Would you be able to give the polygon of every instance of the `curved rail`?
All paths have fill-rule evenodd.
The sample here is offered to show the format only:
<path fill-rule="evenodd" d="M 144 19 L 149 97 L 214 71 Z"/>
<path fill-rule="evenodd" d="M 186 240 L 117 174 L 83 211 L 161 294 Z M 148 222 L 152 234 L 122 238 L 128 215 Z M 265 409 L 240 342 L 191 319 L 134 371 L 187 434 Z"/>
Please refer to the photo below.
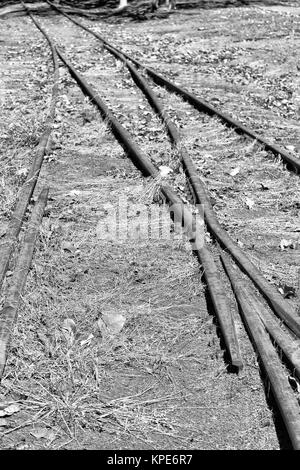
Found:
<path fill-rule="evenodd" d="M 271 284 L 270 285 L 259 270 L 222 227 L 218 221 L 203 181 L 199 177 L 197 170 L 185 147 L 181 143 L 180 133 L 165 111 L 157 96 L 137 70 L 122 54 L 109 46 L 105 46 L 107 50 L 120 60 L 124 62 L 128 68 L 135 82 L 145 95 L 152 107 L 164 123 L 172 142 L 177 148 L 183 165 L 188 178 L 189 183 L 193 190 L 197 203 L 202 205 L 205 221 L 209 230 L 212 234 L 231 255 L 243 270 L 251 279 L 269 302 L 277 314 L 289 327 L 296 334 L 300 337 L 300 319 L 297 315 Z"/>
<path fill-rule="evenodd" d="M 226 256 L 222 253 L 221 259 L 231 283 L 238 303 L 240 307 L 240 311 L 253 342 L 269 379 L 272 389 L 294 449 L 300 451 L 300 415 L 299 404 L 296 397 L 289 384 L 286 373 L 273 345 L 266 331 L 263 323 L 260 317 L 260 308 L 251 295 L 248 290 L 239 279 Z"/>
<path fill-rule="evenodd" d="M 204 273 L 215 312 L 217 316 L 232 366 L 238 370 L 242 369 L 243 365 L 233 317 L 232 317 L 224 289 L 213 256 L 204 244 L 202 232 L 195 228 L 192 214 L 170 187 L 164 184 L 160 189 L 161 195 L 166 198 L 170 206 L 170 213 L 173 213 L 177 221 L 182 223 L 185 229 L 186 235 L 192 243 L 198 258 L 203 266 Z M 85 94 L 91 99 L 92 103 L 96 105 L 102 117 L 106 121 L 115 137 L 136 166 L 144 176 L 149 176 L 155 178 L 159 175 L 159 171 L 148 158 L 133 141 L 129 133 L 118 121 L 99 96 L 92 89 L 85 80 L 75 69 L 59 50 L 55 47 L 56 51 L 60 58 L 68 68 L 70 73 Z M 33 17 L 27 7 L 27 10 L 42 34 L 46 34 L 44 30 Z M 50 40 L 52 45 L 54 41 Z"/>
<path fill-rule="evenodd" d="M 232 365 L 239 370 L 242 368 L 242 362 L 234 322 L 230 312 L 226 296 L 213 256 L 205 245 L 202 234 L 193 228 L 193 216 L 180 199 L 168 185 L 161 185 L 160 191 L 163 197 L 165 197 L 170 205 L 170 211 L 176 214 L 176 219 L 182 223 L 190 240 L 194 245 L 197 256 L 203 267 L 208 286 L 209 291 L 214 307 L 231 360 Z M 159 174 L 158 170 L 142 152 L 132 140 L 129 134 L 117 120 L 101 99 L 91 88 L 85 80 L 74 68 L 59 50 L 57 50 L 59 56 L 68 68 L 72 76 L 79 85 L 82 90 L 98 108 L 103 118 L 107 122 L 116 138 L 133 162 L 142 172 L 146 176 L 150 176 L 154 178 Z"/>
<path fill-rule="evenodd" d="M 251 279 L 260 291 L 265 297 L 276 313 L 300 339 L 300 318 L 297 313 L 272 285 L 267 281 L 259 270 L 222 227 L 216 217 L 204 184 L 197 173 L 196 168 L 187 151 L 182 147 L 180 154 L 185 170 L 195 194 L 197 203 L 202 204 L 203 208 L 205 221 L 210 232 L 231 255 L 243 270 Z M 156 95 L 136 69 L 128 60 L 129 56 L 123 53 L 111 45 L 99 35 L 67 15 L 68 14 L 62 13 L 73 22 L 92 34 L 103 42 L 105 48 L 116 57 L 125 63 L 129 70 L 135 82 L 145 94 L 151 105 L 164 122 L 173 143 L 180 146 L 180 137 L 177 129 L 167 116 Z M 55 10 L 61 10 L 55 6 Z M 48 1 L 49 4 L 53 6 L 52 3 Z"/>
<path fill-rule="evenodd" d="M 17 241 L 30 200 L 34 191 L 45 156 L 52 130 L 52 125 L 54 120 L 57 100 L 58 97 L 59 71 L 57 55 L 49 37 L 45 36 L 50 46 L 52 54 L 54 73 L 51 101 L 47 117 L 45 123 L 45 130 L 41 137 L 36 151 L 36 155 L 33 160 L 31 165 L 25 182 L 20 190 L 15 207 L 4 238 L 0 245 L 0 290 L 8 268 L 10 258 L 16 245 Z M 23 6 L 30 15 L 27 8 L 23 3 Z"/>
<path fill-rule="evenodd" d="M 17 316 L 18 307 L 24 287 L 25 286 L 33 255 L 36 240 L 46 205 L 48 196 L 49 188 L 44 188 L 41 192 L 37 201 L 33 209 L 32 213 L 21 249 L 20 253 L 18 257 L 4 306 L 0 312 L 0 380 L 1 380 L 4 370 L 7 358 L 7 351 L 12 332 Z"/>
<path fill-rule="evenodd" d="M 262 136 L 258 134 L 248 127 L 244 125 L 227 114 L 217 109 L 204 100 L 198 97 L 167 79 L 150 68 L 144 65 L 140 62 L 124 52 L 119 50 L 100 35 L 73 18 L 48 0 L 46 0 L 49 5 L 66 17 L 75 24 L 94 36 L 107 46 L 122 54 L 127 59 L 134 63 L 138 67 L 144 70 L 153 80 L 157 84 L 164 87 L 168 90 L 174 92 L 182 97 L 197 109 L 210 115 L 218 116 L 221 119 L 229 126 L 235 129 L 238 133 L 246 135 L 263 145 L 266 150 L 271 152 L 276 155 L 279 155 L 288 166 L 288 168 L 294 171 L 298 174 L 300 171 L 300 159 L 289 154 L 286 150 L 279 146 L 270 142 Z"/>
<path fill-rule="evenodd" d="M 265 313 L 259 302 L 249 292 L 242 281 L 238 280 L 226 255 L 222 255 L 222 262 L 230 280 L 241 310 L 242 316 L 269 378 L 277 403 L 282 415 L 294 449 L 300 449 L 300 416 L 299 405 L 295 396 L 290 387 L 283 367 L 266 330 L 267 329 L 295 367 L 298 377 L 300 372 L 299 353 L 299 342 L 291 338 L 289 334 L 280 329 L 276 322 L 269 312 Z M 196 254 L 203 266 L 209 289 L 216 311 L 224 316 L 219 320 L 232 363 L 241 369 L 239 350 L 231 312 L 227 309 L 223 288 L 214 259 L 207 247 L 202 245 L 202 237 L 198 230 L 193 227 L 193 216 L 173 190 L 167 185 L 162 182 L 160 189 L 161 194 L 168 202 L 177 219 L 181 221 L 185 227 L 189 239 L 194 245 Z M 229 250 L 226 244 L 226 236 L 235 245 L 217 220 L 203 183 L 197 173 L 194 165 L 186 151 L 181 145 L 179 132 L 164 111 L 156 96 L 136 70 L 117 49 L 106 44 L 106 48 L 127 65 L 136 83 L 144 92 L 152 106 L 161 117 L 165 124 L 173 144 L 177 146 L 186 172 L 195 194 L 204 205 L 206 224 L 219 241 Z M 124 129 L 101 99 L 69 62 L 61 52 L 56 48 L 58 54 L 60 58 L 68 68 L 72 76 L 83 91 L 97 107 L 118 141 L 135 164 L 145 176 L 156 178 L 159 174 L 158 170 L 154 165 L 132 140 L 130 134 Z M 283 317 L 288 313 L 285 320 L 291 329 L 299 335 L 299 319 L 289 308 L 289 304 L 282 299 L 280 295 L 274 299 L 272 289 L 265 293 L 275 311 L 283 310 L 279 316 Z M 231 253 L 238 263 L 238 252 Z M 254 265 L 252 266 L 262 276 Z M 264 280 L 269 288 L 272 287 Z"/>

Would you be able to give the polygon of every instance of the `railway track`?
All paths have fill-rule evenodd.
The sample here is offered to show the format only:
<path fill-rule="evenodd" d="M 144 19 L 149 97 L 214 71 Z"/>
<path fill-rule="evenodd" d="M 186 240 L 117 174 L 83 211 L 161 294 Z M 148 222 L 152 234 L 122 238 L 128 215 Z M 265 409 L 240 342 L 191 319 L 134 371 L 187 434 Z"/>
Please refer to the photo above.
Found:
<path fill-rule="evenodd" d="M 179 130 L 165 111 L 158 96 L 138 70 L 143 69 L 154 82 L 180 95 L 199 111 L 218 116 L 236 131 L 254 139 L 275 155 L 279 155 L 291 171 L 299 172 L 300 164 L 298 159 L 288 154 L 284 149 L 272 144 L 251 130 L 187 91 L 182 89 L 110 44 L 101 36 L 63 13 L 66 17 L 101 41 L 107 51 L 126 65 L 134 81 L 164 124 L 172 145 L 177 152 L 179 162 L 182 166 L 195 203 L 202 205 L 205 224 L 208 231 L 215 240 L 215 244 L 231 284 L 247 329 L 265 370 L 294 449 L 300 449 L 300 409 L 296 397 L 289 384 L 287 374 L 270 336 L 287 359 L 289 368 L 299 377 L 300 373 L 300 319 L 296 311 L 264 277 L 235 241 L 231 239 L 218 220 L 207 191 L 194 163 L 183 144 Z M 174 217 L 184 225 L 186 234 L 192 245 L 193 252 L 198 258 L 203 269 L 209 293 L 225 343 L 231 365 L 239 372 L 243 366 L 235 323 L 226 296 L 225 290 L 214 255 L 205 243 L 199 230 L 195 227 L 191 210 L 176 193 L 170 184 L 159 177 L 159 170 L 142 151 L 129 133 L 112 113 L 102 98 L 93 89 L 71 63 L 61 49 L 39 24 L 24 4 L 32 20 L 46 38 L 51 48 L 55 65 L 59 56 L 83 92 L 99 110 L 102 117 L 128 156 L 143 175 L 159 181 L 158 187 L 163 200 L 167 201 Z M 0 325 L 1 332 L 2 372 L 4 368 L 9 337 L 7 330 L 11 331 L 16 315 L 16 308 L 13 312 L 5 306 L 9 320 L 4 319 L 5 325 Z M 250 285 L 250 279 L 268 302 L 270 308 L 266 307 L 252 289 Z M 239 267 L 247 276 L 249 280 L 240 281 Z M 60 11 L 56 6 L 48 2 L 51 6 Z M 278 319 L 285 324 L 283 328 Z M 52 106 L 51 117 L 55 110 Z M 10 328 L 5 326 L 10 322 Z M 236 264 L 234 269 L 233 260 Z"/>

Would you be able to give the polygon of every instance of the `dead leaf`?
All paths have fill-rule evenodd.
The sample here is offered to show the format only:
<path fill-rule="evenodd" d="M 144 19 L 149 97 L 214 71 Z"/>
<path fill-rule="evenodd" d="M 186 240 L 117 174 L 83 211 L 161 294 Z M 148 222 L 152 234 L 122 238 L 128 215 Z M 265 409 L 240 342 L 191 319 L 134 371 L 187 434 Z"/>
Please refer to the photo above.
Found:
<path fill-rule="evenodd" d="M 295 243 L 292 239 L 286 240 L 287 239 L 282 239 L 280 243 L 280 247 L 281 251 L 283 251 L 287 248 L 294 248 L 294 243 Z"/>
<path fill-rule="evenodd" d="M 13 404 L 9 405 L 3 409 L 0 410 L 0 417 L 11 416 L 11 415 L 20 411 L 20 406 L 17 404 Z"/>
<path fill-rule="evenodd" d="M 116 313 L 102 313 L 100 318 L 97 321 L 97 325 L 103 337 L 105 337 L 109 335 L 113 336 L 119 333 L 122 329 L 125 323 L 126 319 L 122 314 Z"/>
<path fill-rule="evenodd" d="M 61 248 L 65 251 L 71 252 L 74 251 L 75 248 L 74 247 L 70 242 L 64 241 L 63 243 L 62 241 Z"/>
<path fill-rule="evenodd" d="M 21 444 L 17 444 L 15 447 L 15 450 L 28 450 L 29 448 L 29 444 L 23 443 L 19 443 Z"/>
<path fill-rule="evenodd" d="M 253 200 L 247 197 L 246 196 L 245 202 L 247 206 L 249 209 L 250 210 L 252 209 L 255 203 Z"/>
<path fill-rule="evenodd" d="M 236 176 L 240 171 L 240 169 L 241 168 L 237 167 L 235 168 L 232 170 L 231 170 L 229 174 L 232 176 Z"/>
<path fill-rule="evenodd" d="M 80 191 L 78 190 L 72 190 L 67 194 L 71 196 L 76 196 L 80 195 Z"/>
<path fill-rule="evenodd" d="M 212 239 L 211 238 L 210 233 L 207 232 L 205 235 L 205 240 L 207 244 L 212 243 Z"/>
<path fill-rule="evenodd" d="M 159 167 L 161 177 L 165 177 L 170 173 L 173 171 L 170 167 L 162 165 L 162 166 Z"/>
<path fill-rule="evenodd" d="M 286 284 L 281 284 L 278 290 L 280 291 L 280 293 L 285 297 L 283 298 L 288 298 L 295 297 L 296 295 L 296 288 L 292 286 L 290 286 Z"/>
<path fill-rule="evenodd" d="M 34 436 L 37 439 L 46 439 L 50 441 L 53 441 L 56 437 L 56 435 L 54 431 L 45 427 L 39 427 L 41 428 L 36 428 L 35 430 L 30 432 L 30 434 Z"/>
<path fill-rule="evenodd" d="M 21 177 L 22 176 L 26 177 L 28 173 L 28 169 L 26 168 L 22 168 L 16 171 L 16 175 Z"/>
<path fill-rule="evenodd" d="M 76 325 L 74 321 L 70 318 L 66 318 L 63 322 L 62 328 L 63 332 L 64 335 L 70 347 L 73 343 L 74 343 L 76 331 Z"/>
<path fill-rule="evenodd" d="M 89 346 L 91 342 L 95 337 L 92 333 L 86 338 L 87 339 L 81 341 L 80 344 L 82 346 Z"/>

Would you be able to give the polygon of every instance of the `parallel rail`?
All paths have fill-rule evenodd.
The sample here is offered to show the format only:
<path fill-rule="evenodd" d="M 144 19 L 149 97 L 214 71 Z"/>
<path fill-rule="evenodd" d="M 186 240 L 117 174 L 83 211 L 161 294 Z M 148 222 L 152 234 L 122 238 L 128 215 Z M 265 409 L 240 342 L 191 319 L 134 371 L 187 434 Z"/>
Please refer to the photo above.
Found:
<path fill-rule="evenodd" d="M 222 227 L 217 220 L 205 188 L 188 153 L 182 145 L 178 130 L 163 110 L 158 98 L 131 62 L 145 70 L 154 81 L 183 96 L 198 109 L 212 114 L 216 114 L 237 130 L 257 140 L 274 153 L 280 155 L 297 173 L 300 168 L 300 163 L 281 148 L 269 143 L 238 123 L 188 92 L 183 90 L 120 51 L 100 36 L 63 12 L 74 23 L 91 33 L 103 42 L 106 49 L 126 64 L 135 82 L 144 93 L 152 107 L 163 120 L 172 143 L 179 151 L 180 158 L 196 200 L 204 205 L 204 215 L 207 228 L 266 297 L 274 311 L 286 324 L 292 332 L 300 338 L 300 319 L 290 306 L 263 277 L 259 270 L 255 267 Z M 284 354 L 298 377 L 300 376 L 300 341 L 287 331 L 282 329 L 274 316 L 261 303 L 247 281 L 239 281 L 238 267 L 235 271 L 227 256 L 221 251 L 221 258 L 239 305 L 241 315 L 268 377 L 294 449 L 300 450 L 300 409 L 296 398 L 288 382 L 286 373 L 275 348 L 270 339 L 269 334 Z M 204 269 L 209 291 L 230 358 L 231 364 L 239 370 L 243 367 L 234 321 L 226 300 L 226 296 L 214 258 L 206 246 L 201 244 L 202 240 L 201 235 L 194 226 L 192 214 L 170 186 L 162 182 L 160 188 L 161 196 L 167 200 L 175 216 L 185 226 L 187 235 L 192 244 L 194 252 L 199 259 Z M 101 115 L 124 150 L 144 176 L 156 178 L 159 173 L 157 168 L 133 141 L 128 131 L 124 129 L 100 97 L 77 71 L 56 45 L 55 50 L 83 92 L 98 109 Z M 45 32 L 27 9 L 29 14 L 40 31 L 46 36 Z M 53 41 L 48 35 L 48 42 L 54 45 Z M 59 11 L 61 10 L 49 2 L 48 3 Z M 0 342 L 1 340 L 1 323 L 0 325 Z"/>
<path fill-rule="evenodd" d="M 167 79 L 152 69 L 144 65 L 139 61 L 112 45 L 103 37 L 73 18 L 54 4 L 47 0 L 46 0 L 48 4 L 71 21 L 98 39 L 106 46 L 120 54 L 120 53 L 139 68 L 145 71 L 156 84 L 164 87 L 168 90 L 181 96 L 198 110 L 212 116 L 217 116 L 225 123 L 236 130 L 240 134 L 244 134 L 260 143 L 266 150 L 272 152 L 275 156 L 280 156 L 290 169 L 298 174 L 300 171 L 300 159 L 291 155 L 284 149 L 282 147 L 270 142 L 262 136 L 232 117 L 220 110 L 216 108 L 204 100 L 198 97 Z"/>
<path fill-rule="evenodd" d="M 263 275 L 247 256 L 222 227 L 218 221 L 204 183 L 199 176 L 196 168 L 186 149 L 182 144 L 179 132 L 175 125 L 168 116 L 157 96 L 137 70 L 126 58 L 120 51 L 107 45 L 103 46 L 118 59 L 124 62 L 131 74 L 134 81 L 144 94 L 154 110 L 165 125 L 172 143 L 176 147 L 190 185 L 194 194 L 197 203 L 202 205 L 204 218 L 208 229 L 211 233 L 219 242 L 231 255 L 241 268 L 249 277 L 260 291 L 265 297 L 276 313 L 297 336 L 300 337 L 300 319 L 298 315 L 271 284 L 267 282 Z"/>
<path fill-rule="evenodd" d="M 24 183 L 20 189 L 17 198 L 16 204 L 3 239 L 0 243 L 0 292 L 12 257 L 17 248 L 19 235 L 23 225 L 33 195 L 36 187 L 41 169 L 44 161 L 51 136 L 55 115 L 59 89 L 59 70 L 57 53 L 49 37 L 45 35 L 51 50 L 53 63 L 53 82 L 50 105 L 45 122 L 45 129 L 41 136 L 37 147 L 33 153 L 34 154 L 28 174 Z M 9 344 L 13 327 L 16 321 L 19 303 L 27 278 L 33 256 L 35 244 L 47 201 L 49 189 L 44 187 L 40 193 L 36 203 L 33 208 L 23 243 L 17 256 L 16 263 L 10 284 L 4 302 L 4 306 L 0 313 L 0 381 L 3 375 L 6 363 Z M 23 3 L 23 7 L 29 12 L 26 6 Z M 37 21 L 35 25 L 39 28 Z"/>
<path fill-rule="evenodd" d="M 4 238 L 0 243 L 0 291 L 9 265 L 10 259 L 16 246 L 18 238 L 29 204 L 37 183 L 39 175 L 46 153 L 51 135 L 55 115 L 56 105 L 58 97 L 59 75 L 58 58 L 55 50 L 49 39 L 49 37 L 45 36 L 51 49 L 53 62 L 53 83 L 51 100 L 49 109 L 45 123 L 45 129 L 40 139 L 37 147 L 25 182 L 19 192 L 16 204 Z"/>
<path fill-rule="evenodd" d="M 8 348 L 14 325 L 16 321 L 18 308 L 22 293 L 25 286 L 28 274 L 32 260 L 36 241 L 38 235 L 44 212 L 47 203 L 49 188 L 44 188 L 41 192 L 35 205 L 32 212 L 28 227 L 26 231 L 24 241 L 21 248 L 7 294 L 5 300 L 4 306 L 0 312 L 0 380 L 1 380 L 7 360 Z"/>

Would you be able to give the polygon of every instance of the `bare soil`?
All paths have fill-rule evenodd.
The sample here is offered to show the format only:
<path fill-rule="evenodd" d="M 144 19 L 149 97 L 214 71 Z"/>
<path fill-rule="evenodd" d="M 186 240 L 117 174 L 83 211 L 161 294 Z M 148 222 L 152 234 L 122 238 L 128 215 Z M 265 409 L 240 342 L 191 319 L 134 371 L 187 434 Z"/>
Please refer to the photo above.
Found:
<path fill-rule="evenodd" d="M 46 185 L 50 185 L 50 199 L 14 332 L 8 361 L 0 389 L 0 400 L 18 403 L 20 411 L 11 415 L 0 429 L 0 449 L 288 449 L 289 443 L 268 385 L 240 320 L 233 296 L 228 288 L 228 300 L 234 312 L 245 366 L 241 374 L 230 373 L 214 315 L 208 300 L 201 270 L 188 244 L 173 232 L 168 239 L 103 239 L 99 234 L 99 224 L 108 223 L 107 208 L 126 197 L 132 225 L 140 220 L 137 204 L 150 205 L 154 189 L 128 159 L 96 111 L 61 64 L 60 95 L 52 145 L 43 167 L 37 190 Z M 299 66 L 300 33 L 299 7 L 250 7 L 179 11 L 167 18 L 141 22 L 104 23 L 81 20 L 117 46 L 255 129 L 299 156 Z M 181 130 L 184 142 L 197 165 L 211 195 L 220 221 L 269 280 L 285 293 L 287 285 L 293 293 L 289 301 L 295 306 L 299 301 L 299 176 L 288 172 L 283 164 L 256 144 L 239 136 L 220 122 L 196 111 L 179 98 L 153 86 Z M 0 162 L 0 237 L 4 234 L 17 195 L 42 130 L 51 92 L 52 66 L 50 53 L 46 42 L 28 17 L 13 17 L 1 21 L 0 77 L 1 81 Z M 104 50 L 99 42 L 64 18 L 56 16 L 38 20 L 103 99 L 154 163 L 171 167 L 169 181 L 179 193 L 185 194 L 185 180 L 163 127 L 123 66 Z M 105 335 L 99 326 L 99 319 L 121 313 L 126 323 L 116 335 Z M 75 329 L 66 331 L 66 320 L 72 320 Z"/>

